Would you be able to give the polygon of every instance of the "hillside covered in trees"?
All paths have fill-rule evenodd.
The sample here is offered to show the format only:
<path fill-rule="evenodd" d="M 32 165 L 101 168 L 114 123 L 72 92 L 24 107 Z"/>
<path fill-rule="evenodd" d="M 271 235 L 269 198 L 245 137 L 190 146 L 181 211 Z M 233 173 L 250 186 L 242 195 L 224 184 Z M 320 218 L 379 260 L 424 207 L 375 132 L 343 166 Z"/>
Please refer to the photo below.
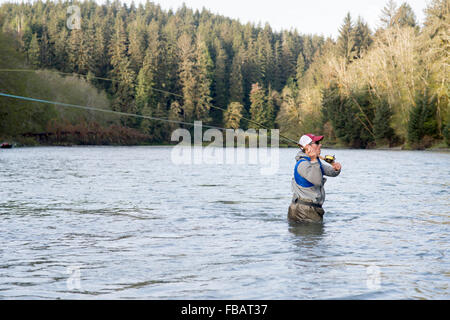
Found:
<path fill-rule="evenodd" d="M 23 57 L 23 63 L 16 63 L 16 67 L 51 70 L 80 76 L 45 73 L 46 84 L 40 88 L 13 84 L 21 78 L 0 71 L 1 92 L 82 105 L 89 105 L 124 112 L 186 122 L 201 120 L 206 124 L 230 128 L 279 128 L 282 134 L 296 140 L 305 132 L 324 133 L 327 143 L 359 148 L 382 146 L 398 146 L 421 148 L 450 143 L 449 85 L 448 81 L 450 16 L 449 9 L 450 0 L 432 0 L 428 6 L 424 26 L 419 26 L 414 13 L 406 2 L 400 5 L 390 0 L 380 14 L 381 27 L 372 31 L 362 17 L 344 16 L 337 40 L 315 35 L 304 35 L 295 30 L 274 32 L 269 25 L 242 24 L 235 20 L 213 14 L 206 10 L 196 12 L 184 6 L 176 11 L 165 11 L 152 2 L 128 6 L 116 1 L 101 5 L 93 1 L 37 1 L 30 3 L 6 3 L 0 6 L 1 41 L 11 49 L 0 50 L 0 61 L 11 55 Z M 24 103 L 0 97 L 0 136 L 15 136 L 47 130 L 62 131 L 81 125 L 85 143 L 120 143 L 120 139 L 106 139 L 113 132 L 120 132 L 134 138 L 126 142 L 168 143 L 172 130 L 179 126 L 172 123 L 127 117 L 113 118 L 98 114 L 86 116 L 65 113 L 54 107 L 33 106 L 34 111 L 25 111 Z M 67 28 L 67 21 L 70 15 L 66 9 L 71 5 L 78 5 L 81 15 L 80 28 Z M 71 82 L 62 90 L 62 81 Z M 1 68 L 13 67 L 2 62 Z"/>

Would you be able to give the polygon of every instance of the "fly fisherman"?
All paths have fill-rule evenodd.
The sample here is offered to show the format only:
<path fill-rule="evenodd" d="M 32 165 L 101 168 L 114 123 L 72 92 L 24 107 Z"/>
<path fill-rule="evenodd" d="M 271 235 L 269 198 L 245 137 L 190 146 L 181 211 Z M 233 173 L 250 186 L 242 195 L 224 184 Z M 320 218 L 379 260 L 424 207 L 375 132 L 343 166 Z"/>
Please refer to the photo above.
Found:
<path fill-rule="evenodd" d="M 321 144 L 319 143 L 323 138 L 323 136 L 315 136 L 311 134 L 306 134 L 301 137 L 298 143 L 301 149 L 296 156 L 296 164 L 294 170 L 294 177 L 292 181 L 293 199 L 288 211 L 288 219 L 297 222 L 322 222 L 324 213 L 322 206 L 325 199 L 325 194 L 324 185 L 327 179 L 322 176 L 327 176 L 334 177 L 339 175 L 341 170 L 341 164 L 333 161 L 330 166 L 320 161 Z"/>

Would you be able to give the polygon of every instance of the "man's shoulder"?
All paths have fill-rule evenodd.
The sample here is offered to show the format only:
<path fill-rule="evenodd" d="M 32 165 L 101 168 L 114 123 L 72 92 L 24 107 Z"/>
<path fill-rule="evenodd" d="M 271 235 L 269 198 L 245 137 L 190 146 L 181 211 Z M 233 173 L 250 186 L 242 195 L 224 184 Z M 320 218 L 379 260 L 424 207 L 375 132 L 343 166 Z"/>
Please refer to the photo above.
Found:
<path fill-rule="evenodd" d="M 301 157 L 297 157 L 296 160 L 297 162 L 301 161 L 302 162 L 307 161 L 305 162 L 310 162 L 310 159 L 306 156 L 299 156 Z"/>
<path fill-rule="evenodd" d="M 299 169 L 302 168 L 302 169 L 305 168 L 309 168 L 313 165 L 317 164 L 317 160 L 316 162 L 311 162 L 311 160 L 309 159 L 300 159 L 298 163 L 298 167 Z"/>

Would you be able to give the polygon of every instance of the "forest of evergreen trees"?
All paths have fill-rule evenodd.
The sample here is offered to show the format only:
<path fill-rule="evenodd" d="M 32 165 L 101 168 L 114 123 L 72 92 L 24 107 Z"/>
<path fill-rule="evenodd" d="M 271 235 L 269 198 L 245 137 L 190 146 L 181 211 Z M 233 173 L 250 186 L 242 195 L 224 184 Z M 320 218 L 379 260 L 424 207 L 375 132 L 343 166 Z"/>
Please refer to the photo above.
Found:
<path fill-rule="evenodd" d="M 13 39 L 11 45 L 24 54 L 29 67 L 83 75 L 99 90 L 106 93 L 112 110 L 189 122 L 201 120 L 206 124 L 230 128 L 279 128 L 281 134 L 296 140 L 305 132 L 324 133 L 327 143 L 359 148 L 382 146 L 399 146 L 418 148 L 449 144 L 450 136 L 448 67 L 449 63 L 449 0 L 432 0 L 426 9 L 424 26 L 419 26 L 415 14 L 407 3 L 399 5 L 390 0 L 380 14 L 380 27 L 372 31 L 362 17 L 355 19 L 349 14 L 344 17 L 337 40 L 316 35 L 304 35 L 295 30 L 274 32 L 269 25 L 242 24 L 236 20 L 213 14 L 207 10 L 195 11 L 184 6 L 176 11 L 165 11 L 152 2 L 128 6 L 117 1 L 98 4 L 93 0 L 81 2 L 73 1 L 36 1 L 29 3 L 5 3 L 0 6 L 0 24 L 2 32 Z M 177 127 L 172 123 L 123 117 L 119 126 L 139 131 L 143 140 L 154 143 L 169 142 L 171 131 Z M 67 7 L 76 4 L 81 10 L 80 29 L 69 29 L 66 24 L 69 16 Z M 5 122 L 6 113 L 0 114 Z M 106 81 L 98 78 L 114 79 Z"/>

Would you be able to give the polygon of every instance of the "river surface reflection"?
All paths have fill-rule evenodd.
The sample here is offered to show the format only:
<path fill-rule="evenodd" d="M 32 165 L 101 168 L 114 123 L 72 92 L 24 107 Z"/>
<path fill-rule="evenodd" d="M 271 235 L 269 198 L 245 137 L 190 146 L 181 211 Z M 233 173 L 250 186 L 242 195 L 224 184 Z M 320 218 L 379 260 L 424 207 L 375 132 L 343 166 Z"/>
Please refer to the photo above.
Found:
<path fill-rule="evenodd" d="M 343 169 L 341 176 L 327 180 L 324 223 L 317 225 L 298 225 L 287 222 L 287 210 L 292 196 L 290 187 L 296 149 L 280 149 L 280 165 L 276 175 L 261 175 L 258 165 L 173 165 L 170 147 L 37 147 L 9 149 L 0 152 L 0 257 L 0 298 L 7 299 L 292 299 L 449 299 L 450 264 L 448 259 L 450 238 L 449 190 L 450 178 L 449 166 L 450 154 L 434 152 L 362 150 L 323 150 L 323 154 L 335 154 Z"/>

